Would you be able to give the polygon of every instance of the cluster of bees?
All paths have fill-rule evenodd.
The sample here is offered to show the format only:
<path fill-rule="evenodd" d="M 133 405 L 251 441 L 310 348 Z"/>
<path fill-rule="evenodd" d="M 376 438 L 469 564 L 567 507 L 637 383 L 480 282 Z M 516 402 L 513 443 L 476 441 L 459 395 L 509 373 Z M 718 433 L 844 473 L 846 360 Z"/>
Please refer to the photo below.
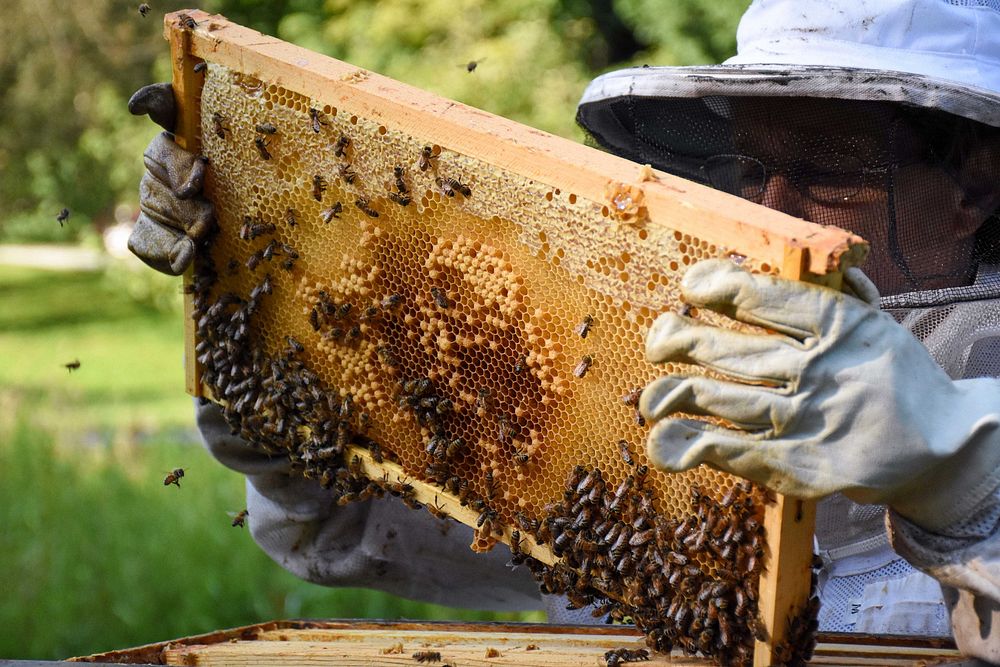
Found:
<path fill-rule="evenodd" d="M 764 539 L 760 509 L 753 500 L 752 485 L 742 481 L 717 500 L 694 486 L 691 501 L 693 513 L 684 519 L 666 518 L 655 511 L 652 491 L 645 483 L 647 470 L 641 465 L 615 489 L 606 483 L 600 469 L 578 466 L 568 479 L 563 500 L 547 507 L 541 522 L 519 513 L 513 539 L 514 563 L 525 563 L 541 582 L 543 592 L 566 595 L 572 608 L 593 607 L 593 616 L 633 622 L 647 635 L 647 644 L 656 651 L 668 652 L 678 647 L 687 654 L 714 657 L 727 666 L 752 664 L 754 639 L 765 640 L 767 635 L 757 613 L 757 580 L 763 565 Z M 537 542 L 549 545 L 561 560 L 552 568 L 527 557 L 520 548 L 520 530 L 532 535 Z M 807 659 L 812 649 L 811 632 L 801 632 L 781 647 L 788 655 L 784 665 Z M 816 605 L 811 605 L 797 627 L 815 629 Z"/>

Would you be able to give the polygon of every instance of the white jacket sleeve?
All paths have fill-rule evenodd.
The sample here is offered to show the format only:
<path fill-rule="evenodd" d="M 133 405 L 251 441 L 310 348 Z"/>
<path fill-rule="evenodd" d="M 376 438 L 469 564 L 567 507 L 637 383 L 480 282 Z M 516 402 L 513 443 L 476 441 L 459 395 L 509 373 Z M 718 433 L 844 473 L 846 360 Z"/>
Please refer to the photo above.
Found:
<path fill-rule="evenodd" d="M 477 554 L 468 549 L 473 537 L 471 529 L 455 522 L 436 519 L 427 512 L 409 509 L 393 496 L 339 506 L 333 493 L 319 485 L 318 481 L 289 474 L 289 461 L 257 452 L 245 441 L 231 433 L 217 405 L 197 405 L 197 423 L 206 447 L 222 464 L 247 476 L 248 523 L 255 541 L 273 560 L 298 577 L 322 585 L 374 588 L 412 599 L 459 607 L 498 610 L 542 609 L 539 589 L 526 568 L 511 569 L 506 566 L 511 557 L 508 547 L 500 544 L 488 554 Z"/>
<path fill-rule="evenodd" d="M 890 510 L 886 517 L 894 549 L 915 567 L 936 578 L 941 584 L 944 600 L 949 609 L 953 634 L 959 649 L 966 655 L 1000 665 L 1000 488 L 996 488 L 977 508 L 967 520 L 953 524 L 938 532 L 928 531 Z"/>

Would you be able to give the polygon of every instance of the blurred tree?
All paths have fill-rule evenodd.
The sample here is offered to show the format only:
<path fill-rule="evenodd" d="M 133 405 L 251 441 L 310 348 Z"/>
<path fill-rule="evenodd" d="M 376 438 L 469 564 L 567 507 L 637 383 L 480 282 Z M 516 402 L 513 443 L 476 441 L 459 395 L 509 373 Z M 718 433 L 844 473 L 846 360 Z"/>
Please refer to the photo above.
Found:
<path fill-rule="evenodd" d="M 735 52 L 735 25 L 750 0 L 718 3 L 704 0 L 510 0 L 500 3 L 483 0 L 204 0 L 203 8 L 258 30 L 544 130 L 577 139 L 581 136 L 573 121 L 575 104 L 589 79 L 607 69 L 644 63 L 671 65 L 717 62 Z M 162 39 L 162 14 L 189 4 L 188 0 L 153 0 L 153 11 L 144 19 L 137 12 L 138 3 L 109 0 L 69 3 L 58 0 L 14 0 L 5 7 L 0 29 L 0 100 L 0 174 L 0 238 L 73 239 L 88 221 L 108 223 L 117 204 L 135 204 L 143 147 L 157 130 L 146 120 L 129 117 L 124 105 L 130 94 L 141 85 L 169 76 L 167 48 Z M 66 228 L 60 230 L 54 215 L 66 205 L 74 214 Z M 472 73 L 464 66 L 472 60 L 480 64 Z"/>

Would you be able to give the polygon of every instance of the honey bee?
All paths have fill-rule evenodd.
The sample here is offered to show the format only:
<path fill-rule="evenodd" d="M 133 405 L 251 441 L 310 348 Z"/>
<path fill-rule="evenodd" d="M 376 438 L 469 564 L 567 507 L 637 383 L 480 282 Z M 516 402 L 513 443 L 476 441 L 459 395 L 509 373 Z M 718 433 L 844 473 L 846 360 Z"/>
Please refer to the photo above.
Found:
<path fill-rule="evenodd" d="M 288 344 L 290 349 L 295 353 L 300 353 L 304 352 L 304 347 L 298 340 L 291 336 L 286 336 L 286 340 Z"/>
<path fill-rule="evenodd" d="M 390 367 L 394 367 L 398 366 L 398 360 L 386 346 L 381 345 L 376 348 L 376 352 L 381 362 L 385 365 Z"/>
<path fill-rule="evenodd" d="M 245 265 L 249 270 L 254 271 L 258 266 L 262 260 L 261 250 L 250 255 L 246 261 Z"/>
<path fill-rule="evenodd" d="M 192 30 L 196 28 L 198 24 L 193 18 L 186 14 L 182 14 L 178 16 L 178 18 L 182 25 L 187 29 Z"/>
<path fill-rule="evenodd" d="M 289 227 L 293 227 L 297 226 L 296 214 L 293 208 L 287 208 L 285 214 L 284 219 L 286 223 Z"/>
<path fill-rule="evenodd" d="M 380 464 L 384 462 L 384 459 L 380 445 L 372 441 L 369 446 L 372 457 L 375 462 Z"/>
<path fill-rule="evenodd" d="M 641 395 L 642 387 L 638 387 L 629 392 L 622 396 L 622 401 L 626 406 L 633 407 L 637 405 L 639 401 Z"/>
<path fill-rule="evenodd" d="M 520 449 L 516 449 L 514 455 L 512 457 L 516 464 L 521 465 L 527 464 L 530 459 L 530 456 L 527 451 Z"/>
<path fill-rule="evenodd" d="M 313 189 L 312 193 L 315 200 L 321 202 L 323 195 L 327 188 L 327 184 L 325 179 L 320 175 L 318 174 L 313 176 Z"/>
<path fill-rule="evenodd" d="M 260 154 L 261 158 L 265 160 L 270 160 L 272 157 L 268 150 L 269 144 L 263 137 L 258 137 L 254 139 L 254 144 Z"/>
<path fill-rule="evenodd" d="M 468 186 L 453 178 L 444 178 L 438 177 L 435 180 L 440 189 L 443 194 L 449 197 L 454 197 L 458 191 L 465 197 L 471 197 L 472 192 Z"/>
<path fill-rule="evenodd" d="M 351 139 L 345 135 L 341 134 L 339 138 L 335 145 L 334 153 L 336 157 L 340 158 L 345 156 L 346 150 L 351 144 Z"/>
<path fill-rule="evenodd" d="M 151 10 L 150 4 L 145 3 L 140 3 L 137 10 L 141 17 L 145 18 Z"/>
<path fill-rule="evenodd" d="M 338 164 L 338 170 L 340 175 L 344 182 L 348 184 L 353 184 L 357 178 L 357 174 L 352 170 L 350 163 Z"/>
<path fill-rule="evenodd" d="M 264 234 L 273 234 L 276 230 L 276 226 L 272 223 L 256 223 L 248 216 L 244 216 L 244 220 L 239 233 L 239 237 L 244 240 L 252 240 Z"/>
<path fill-rule="evenodd" d="M 334 219 L 339 219 L 343 208 L 342 204 L 340 202 L 336 202 L 334 206 L 321 212 L 322 219 L 325 224 L 330 223 Z"/>
<path fill-rule="evenodd" d="M 213 112 L 212 121 L 215 134 L 222 139 L 226 139 L 227 133 L 229 132 L 229 128 L 225 124 L 225 117 L 218 112 Z"/>
<path fill-rule="evenodd" d="M 245 523 L 249 513 L 247 509 L 243 509 L 243 510 L 233 516 L 232 524 L 231 522 L 232 527 L 238 527 L 242 528 L 245 527 Z"/>
<path fill-rule="evenodd" d="M 177 468 L 172 471 L 164 478 L 163 483 L 166 486 L 172 484 L 176 485 L 179 489 L 179 480 L 184 477 L 185 473 L 184 468 Z"/>
<path fill-rule="evenodd" d="M 395 184 L 399 193 L 404 195 L 410 192 L 403 177 L 404 173 L 403 167 L 399 166 L 395 166 L 394 169 Z"/>
<path fill-rule="evenodd" d="M 584 318 L 580 324 L 576 328 L 574 332 L 582 338 L 586 338 L 593 323 L 593 317 L 588 314 Z"/>
<path fill-rule="evenodd" d="M 394 202 L 404 207 L 409 205 L 412 201 L 411 197 L 407 195 L 399 194 L 395 192 L 389 192 L 388 197 Z"/>
<path fill-rule="evenodd" d="M 527 356 L 522 355 L 516 363 L 513 369 L 516 374 L 520 375 L 524 373 L 527 369 Z"/>
<path fill-rule="evenodd" d="M 573 374 L 578 378 L 583 378 L 586 374 L 591 366 L 593 361 L 591 355 L 584 355 L 574 369 Z"/>
<path fill-rule="evenodd" d="M 437 651 L 420 651 L 411 655 L 413 659 L 420 663 L 441 662 L 441 653 Z"/>
<path fill-rule="evenodd" d="M 194 65 L 193 70 L 194 73 L 199 73 L 204 72 L 207 68 L 207 61 L 200 61 Z"/>
<path fill-rule="evenodd" d="M 438 307 L 444 309 L 448 309 L 452 305 L 445 291 L 436 287 L 432 287 L 430 291 L 432 298 Z"/>
<path fill-rule="evenodd" d="M 318 110 L 314 108 L 310 108 L 309 111 L 313 132 L 320 133 L 322 125 L 326 125 L 327 123 L 322 117 L 322 113 Z"/>
<path fill-rule="evenodd" d="M 634 466 L 634 461 L 631 455 L 627 440 L 621 439 L 618 443 L 619 450 L 623 460 L 627 465 Z"/>
<path fill-rule="evenodd" d="M 438 157 L 431 146 L 424 146 L 421 151 L 418 162 L 418 166 L 421 171 L 425 171 L 433 167 L 432 160 L 436 160 Z"/>
<path fill-rule="evenodd" d="M 502 657 L 502 653 L 497 649 L 492 647 L 487 647 L 485 654 L 485 658 L 489 659 L 490 658 Z"/>
<path fill-rule="evenodd" d="M 375 218 L 379 217 L 379 213 L 375 210 L 371 208 L 369 199 L 366 197 L 358 197 L 355 202 L 356 207 L 363 211 L 367 215 L 372 218 Z"/>
<path fill-rule="evenodd" d="M 393 310 L 401 305 L 403 298 L 401 294 L 391 294 L 384 298 L 381 303 L 381 307 L 385 310 Z"/>
<path fill-rule="evenodd" d="M 487 414 L 492 411 L 492 392 L 487 388 L 478 389 L 476 403 L 477 410 L 482 410 Z"/>
<path fill-rule="evenodd" d="M 276 126 L 269 122 L 263 122 L 265 123 L 257 124 L 255 128 L 257 132 L 262 134 L 273 135 L 277 133 L 277 129 Z"/>
<path fill-rule="evenodd" d="M 81 364 L 79 360 L 75 359 L 75 360 L 70 362 L 62 365 L 71 373 L 80 368 Z"/>

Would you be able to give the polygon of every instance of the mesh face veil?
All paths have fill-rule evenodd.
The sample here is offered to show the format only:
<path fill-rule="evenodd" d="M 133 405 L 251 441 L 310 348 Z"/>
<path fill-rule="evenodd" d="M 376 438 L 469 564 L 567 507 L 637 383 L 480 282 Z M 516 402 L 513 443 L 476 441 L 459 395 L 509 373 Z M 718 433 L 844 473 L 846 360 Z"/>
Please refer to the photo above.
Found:
<path fill-rule="evenodd" d="M 985 160 L 972 175 L 963 168 L 965 148 L 948 129 L 957 122 L 975 139 L 965 142 L 1000 147 L 1000 129 L 926 110 L 916 110 L 885 102 L 807 98 L 740 97 L 662 98 L 625 95 L 582 105 L 578 118 L 597 143 L 632 159 L 820 224 L 834 225 L 859 234 L 871 243 L 872 252 L 863 268 L 885 296 L 973 284 L 980 262 L 989 261 L 1000 243 L 1000 160 Z M 597 113 L 603 118 L 599 124 L 588 122 Z"/>

